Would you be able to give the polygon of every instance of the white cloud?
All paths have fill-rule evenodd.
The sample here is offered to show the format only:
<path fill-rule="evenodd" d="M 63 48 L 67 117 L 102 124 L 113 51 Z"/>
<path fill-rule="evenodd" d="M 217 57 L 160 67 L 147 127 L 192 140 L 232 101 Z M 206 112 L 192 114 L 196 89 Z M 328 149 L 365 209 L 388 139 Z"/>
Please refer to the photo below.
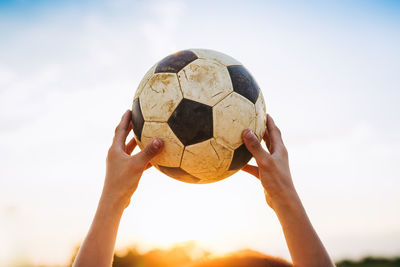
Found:
<path fill-rule="evenodd" d="M 145 37 L 145 41 L 148 45 L 148 51 L 158 59 L 162 58 L 167 54 L 174 52 L 177 48 L 177 41 L 182 38 L 181 34 L 184 34 L 183 30 L 185 21 L 182 21 L 182 16 L 185 11 L 185 6 L 183 2 L 179 1 L 157 1 L 155 2 L 151 2 L 148 6 L 149 11 L 142 26 L 142 32 Z"/>

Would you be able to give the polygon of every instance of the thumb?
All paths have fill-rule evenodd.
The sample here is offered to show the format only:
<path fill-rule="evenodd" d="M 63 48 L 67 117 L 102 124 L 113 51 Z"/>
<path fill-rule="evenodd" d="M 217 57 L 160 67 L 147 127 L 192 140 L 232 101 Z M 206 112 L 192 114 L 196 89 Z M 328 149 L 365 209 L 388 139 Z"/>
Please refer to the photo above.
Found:
<path fill-rule="evenodd" d="M 163 147 L 163 142 L 161 139 L 157 138 L 155 138 L 140 152 L 136 155 L 137 160 L 138 160 L 144 165 L 142 166 L 146 166 L 148 162 L 160 152 L 162 152 L 161 151 Z"/>
<path fill-rule="evenodd" d="M 256 160 L 258 162 L 262 160 L 264 158 L 269 156 L 269 155 L 262 147 L 256 136 L 251 130 L 247 129 L 243 131 L 242 135 L 244 143 L 246 147 Z"/>

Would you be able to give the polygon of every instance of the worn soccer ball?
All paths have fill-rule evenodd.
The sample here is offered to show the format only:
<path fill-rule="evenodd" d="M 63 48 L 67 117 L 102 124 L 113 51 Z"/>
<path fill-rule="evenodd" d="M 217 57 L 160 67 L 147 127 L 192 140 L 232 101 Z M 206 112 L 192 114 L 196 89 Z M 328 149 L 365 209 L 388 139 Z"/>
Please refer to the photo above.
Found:
<path fill-rule="evenodd" d="M 157 63 L 147 72 L 138 87 L 133 101 L 132 112 L 133 131 L 138 145 L 142 149 L 157 136 L 164 141 L 164 148 L 162 152 L 151 160 L 151 164 L 166 175 L 181 181 L 191 183 L 209 183 L 218 181 L 230 176 L 239 170 L 250 160 L 252 156 L 243 143 L 241 137 L 242 131 L 248 128 L 254 131 L 260 141 L 263 137 L 266 126 L 266 113 L 263 95 L 254 79 L 241 63 L 226 55 L 212 50 L 200 49 L 190 49 L 181 51 L 168 56 Z"/>

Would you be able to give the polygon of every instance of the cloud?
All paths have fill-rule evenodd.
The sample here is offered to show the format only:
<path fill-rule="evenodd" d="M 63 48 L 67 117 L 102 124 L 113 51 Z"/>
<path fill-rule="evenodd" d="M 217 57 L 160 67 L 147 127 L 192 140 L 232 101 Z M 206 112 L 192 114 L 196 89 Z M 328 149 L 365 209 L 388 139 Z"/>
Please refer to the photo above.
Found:
<path fill-rule="evenodd" d="M 149 45 L 148 49 L 157 59 L 161 58 L 177 49 L 177 40 L 182 38 L 177 34 L 184 34 L 183 29 L 182 15 L 185 13 L 185 4 L 181 1 L 157 1 L 155 2 L 151 2 L 148 6 L 149 12 L 142 25 L 142 32 L 145 37 L 145 42 Z"/>
<path fill-rule="evenodd" d="M 6 34 L 2 39 L 3 51 L 0 55 L 3 60 L 0 69 L 0 130 L 5 131 L 15 130 L 25 123 L 30 123 L 54 108 L 55 103 L 62 104 L 65 100 L 64 94 L 71 95 L 78 91 L 88 91 L 97 90 L 99 96 L 106 92 L 110 93 L 123 90 L 132 94 L 141 77 L 156 60 L 173 50 L 179 23 L 179 18 L 184 8 L 181 2 L 173 2 L 150 2 L 149 7 L 142 7 L 138 5 L 129 5 L 130 10 L 126 10 L 126 6 L 113 5 L 114 10 L 124 8 L 124 16 L 113 15 L 105 16 L 100 13 L 78 14 L 73 10 L 64 11 L 55 9 L 53 13 L 47 14 L 39 18 L 37 23 L 30 24 L 17 34 Z M 147 16 L 143 18 L 132 15 L 139 12 L 134 8 L 141 8 Z M 92 99 L 91 101 L 106 101 L 106 99 Z M 75 19 L 66 23 L 68 17 Z"/>

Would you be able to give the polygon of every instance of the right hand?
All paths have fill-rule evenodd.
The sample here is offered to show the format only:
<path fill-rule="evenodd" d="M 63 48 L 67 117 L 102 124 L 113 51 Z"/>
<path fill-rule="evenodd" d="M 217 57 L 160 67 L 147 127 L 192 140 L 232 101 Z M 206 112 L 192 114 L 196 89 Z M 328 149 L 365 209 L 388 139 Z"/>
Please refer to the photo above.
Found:
<path fill-rule="evenodd" d="M 244 131 L 242 136 L 247 149 L 253 154 L 258 166 L 247 165 L 242 169 L 252 174 L 261 180 L 264 190 L 267 202 L 275 212 L 281 224 L 288 248 L 293 262 L 293 266 L 305 266 L 309 267 L 314 266 L 325 266 L 334 267 L 334 265 L 311 223 L 302 204 L 293 184 L 290 172 L 288 158 L 288 153 L 283 143 L 280 131 L 268 114 L 267 119 L 267 129 L 263 139 L 267 146 L 269 152 L 263 149 L 256 136 L 248 129 Z"/>
<path fill-rule="evenodd" d="M 288 153 L 286 148 L 283 143 L 280 130 L 275 124 L 271 116 L 267 115 L 267 127 L 263 139 L 269 151 L 264 150 L 256 136 L 251 130 L 247 129 L 243 131 L 242 136 L 244 143 L 255 159 L 258 166 L 249 165 L 249 164 L 246 165 L 241 169 L 253 175 L 259 179 L 263 185 L 267 203 L 271 208 L 275 210 L 276 206 L 281 204 L 297 196 L 291 176 L 288 159 Z"/>

